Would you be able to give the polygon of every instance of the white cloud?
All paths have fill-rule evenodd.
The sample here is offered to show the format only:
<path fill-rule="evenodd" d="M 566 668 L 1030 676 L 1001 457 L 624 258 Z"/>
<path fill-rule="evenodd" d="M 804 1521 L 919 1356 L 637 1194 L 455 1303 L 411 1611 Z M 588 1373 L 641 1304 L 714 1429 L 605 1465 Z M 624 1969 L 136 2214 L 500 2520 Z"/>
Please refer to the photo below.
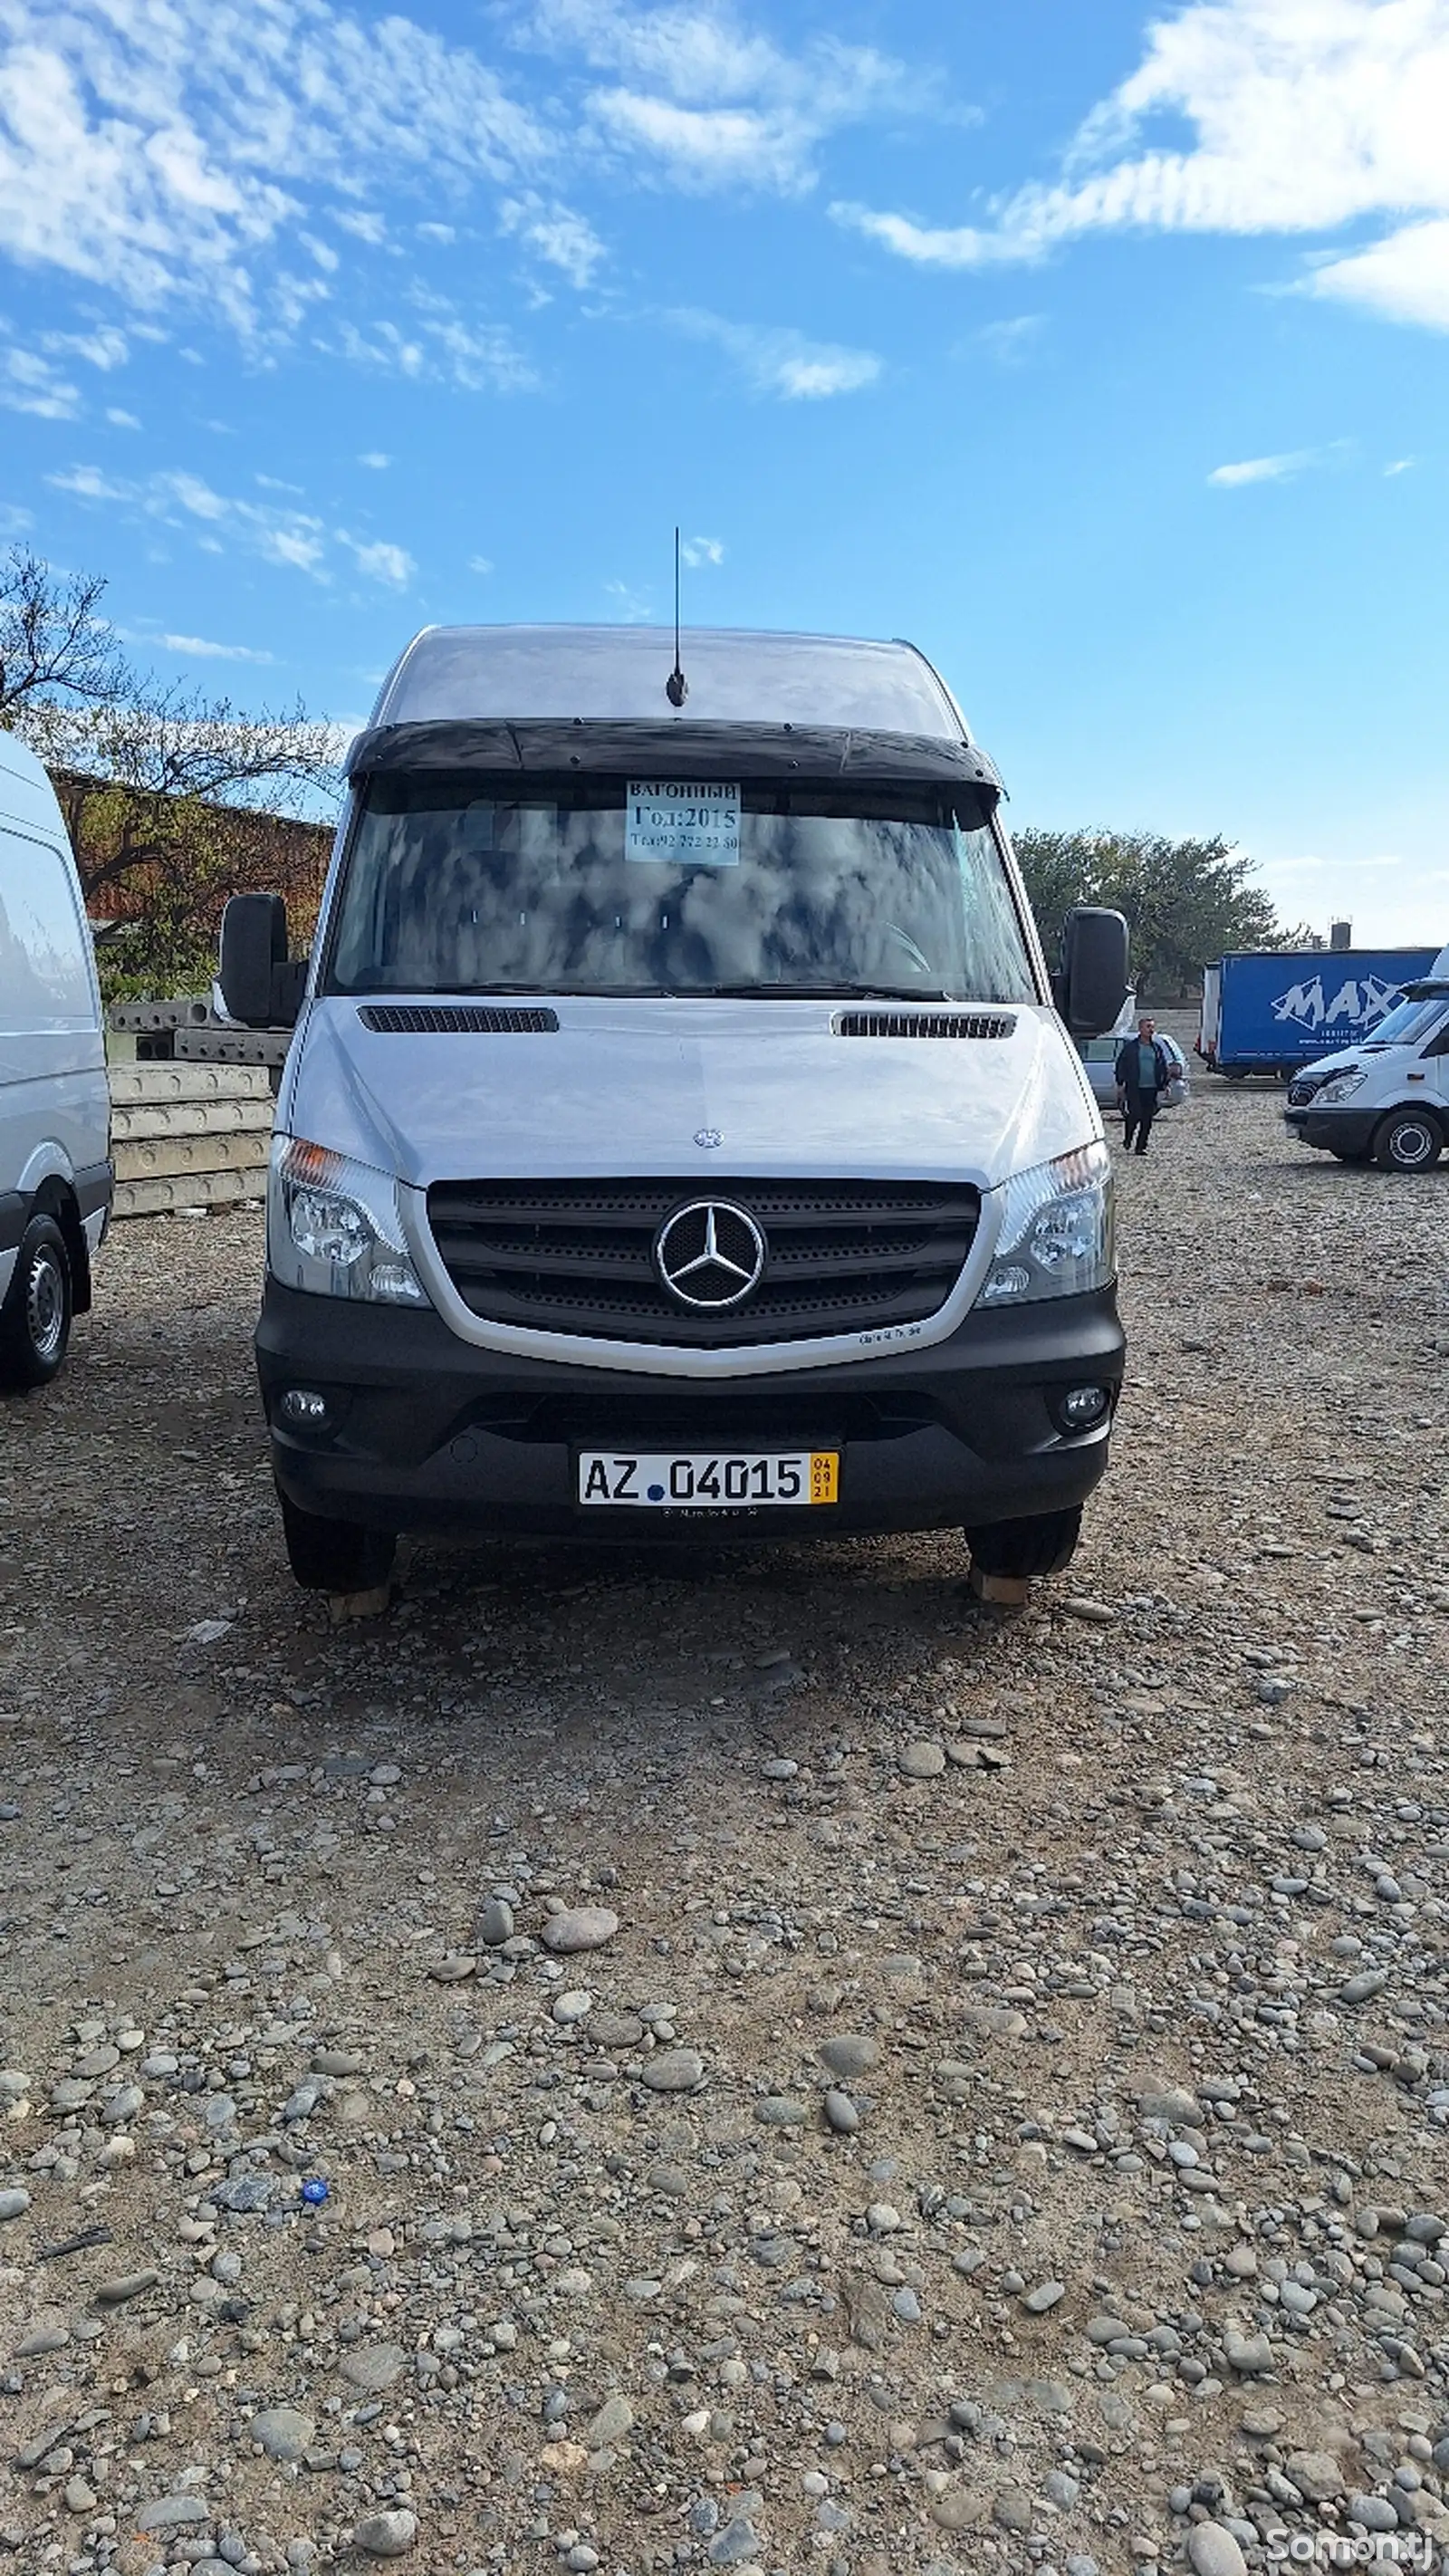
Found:
<path fill-rule="evenodd" d="M 1348 300 L 1394 320 L 1449 330 L 1449 0 L 1190 0 L 1149 25 L 1140 66 L 1085 121 L 1055 185 L 1030 184 L 995 202 L 979 224 L 943 227 L 845 202 L 831 209 L 836 218 L 916 263 L 963 268 L 1041 257 L 1058 244 L 1092 233 L 1130 230 L 1258 235 L 1326 234 L 1373 220 L 1390 227 L 1379 240 L 1312 264 L 1299 282 L 1310 295 Z M 1185 149 L 1171 138 L 1184 121 L 1193 137 Z"/>
<path fill-rule="evenodd" d="M 164 632 L 158 639 L 161 646 L 170 651 L 192 658 L 230 660 L 263 665 L 272 663 L 275 657 L 267 651 L 222 643 L 199 637 Z"/>
<path fill-rule="evenodd" d="M 384 541 L 369 541 L 357 539 L 339 529 L 337 539 L 351 551 L 361 572 L 368 577 L 395 587 L 404 587 L 417 569 L 414 560 L 401 546 Z"/>
<path fill-rule="evenodd" d="M 81 465 L 51 473 L 46 479 L 53 489 L 86 503 L 126 506 L 137 514 L 177 528 L 205 531 L 197 540 L 206 551 L 224 551 L 227 540 L 275 564 L 326 579 L 327 533 L 323 521 L 308 512 L 286 509 L 220 494 L 201 477 L 186 469 L 165 470 L 137 480 L 110 477 L 93 465 Z"/>
<path fill-rule="evenodd" d="M 622 622 L 637 624 L 648 623 L 653 615 L 653 607 L 651 597 L 620 580 L 610 580 L 602 586 L 614 604 L 615 617 Z"/>
<path fill-rule="evenodd" d="M 1417 461 L 1413 456 L 1392 460 L 1383 470 L 1386 478 L 1396 477 L 1413 469 Z"/>
<path fill-rule="evenodd" d="M 480 554 L 468 557 L 468 569 L 482 576 L 490 575 L 496 569 L 492 560 Z"/>
<path fill-rule="evenodd" d="M 1319 297 L 1334 297 L 1363 305 L 1387 319 L 1449 331 L 1449 219 L 1404 226 L 1361 252 L 1313 266 L 1305 282 L 1307 292 Z M 1449 160 L 1449 130 L 1446 126 L 1444 153 Z"/>
<path fill-rule="evenodd" d="M 464 391 L 516 392 L 531 389 L 539 379 L 505 325 L 470 325 L 445 314 L 430 314 L 408 330 L 387 319 L 361 330 L 349 322 L 342 325 L 338 340 L 342 352 L 353 362 L 415 382 L 445 381 Z"/>
<path fill-rule="evenodd" d="M 1040 313 L 1025 313 L 984 325 L 975 336 L 1002 367 L 1013 367 L 1023 364 L 1043 333 L 1046 317 Z"/>
<path fill-rule="evenodd" d="M 335 218 L 338 225 L 352 236 L 370 246 L 381 246 L 386 238 L 386 225 L 381 214 L 374 210 L 349 209 L 338 213 Z"/>
<path fill-rule="evenodd" d="M 1269 455 L 1220 465 L 1207 475 L 1209 485 L 1230 488 L 1265 482 L 1280 482 L 1295 478 L 1299 473 L 1323 460 L 1324 451 L 1317 448 Z"/>
<path fill-rule="evenodd" d="M 369 470 L 382 471 L 390 467 L 392 460 L 388 454 L 376 450 L 365 452 L 358 457 L 357 462 Z"/>
<path fill-rule="evenodd" d="M 833 220 L 845 228 L 855 230 L 917 265 L 970 269 L 993 263 L 1031 259 L 1039 254 L 1039 244 L 1004 232 L 992 232 L 976 227 L 940 227 L 923 225 L 899 213 L 875 211 L 850 201 L 836 201 L 828 209 Z"/>
<path fill-rule="evenodd" d="M 130 353 L 125 336 L 117 329 L 105 325 L 83 333 L 51 332 L 43 336 L 43 346 L 51 352 L 82 360 L 103 372 L 108 372 L 126 363 Z"/>
<path fill-rule="evenodd" d="M 594 138 L 653 176 L 691 194 L 738 186 L 797 194 L 816 183 L 818 147 L 833 131 L 890 107 L 916 104 L 921 93 L 900 64 L 875 50 L 820 37 L 794 53 L 744 25 L 725 1 L 636 9 L 621 0 L 536 0 L 524 23 L 526 39 L 568 60 L 579 57 L 592 69 L 623 76 L 593 89 L 586 98 L 586 117 Z"/>
<path fill-rule="evenodd" d="M 685 309 L 667 316 L 676 327 L 694 337 L 719 344 L 736 362 L 754 392 L 784 400 L 816 400 L 860 390 L 879 379 L 883 362 L 875 353 L 837 344 L 813 341 L 795 329 L 733 323 L 705 310 Z"/>
<path fill-rule="evenodd" d="M 69 420 L 77 417 L 82 407 L 79 388 L 58 370 L 51 359 L 40 352 L 0 343 L 0 406 L 48 420 Z"/>
<path fill-rule="evenodd" d="M 723 564 L 726 549 L 722 541 L 703 536 L 682 539 L 681 551 L 683 562 L 690 568 L 717 567 Z"/>
<path fill-rule="evenodd" d="M 533 193 L 505 201 L 500 210 L 500 231 L 523 241 L 544 262 L 559 269 L 578 290 L 587 287 L 606 254 L 603 243 L 585 218 L 564 205 L 548 202 Z"/>
<path fill-rule="evenodd" d="M 142 311 L 186 297 L 253 333 L 267 307 L 258 279 L 274 246 L 340 197 L 345 228 L 364 240 L 376 238 L 367 211 L 347 202 L 374 177 L 393 189 L 515 184 L 553 159 L 552 136 L 477 54 L 400 15 L 366 19 L 326 0 L 185 0 L 122 9 L 105 0 L 62 0 L 41 18 L 22 0 L 0 0 L 0 36 L 11 39 L 0 67 L 0 245 L 24 265 L 55 267 L 114 290 Z"/>
<path fill-rule="evenodd" d="M 105 413 L 106 421 L 116 427 L 128 430 L 138 430 L 142 427 L 139 418 L 127 410 L 116 407 L 108 407 Z"/>

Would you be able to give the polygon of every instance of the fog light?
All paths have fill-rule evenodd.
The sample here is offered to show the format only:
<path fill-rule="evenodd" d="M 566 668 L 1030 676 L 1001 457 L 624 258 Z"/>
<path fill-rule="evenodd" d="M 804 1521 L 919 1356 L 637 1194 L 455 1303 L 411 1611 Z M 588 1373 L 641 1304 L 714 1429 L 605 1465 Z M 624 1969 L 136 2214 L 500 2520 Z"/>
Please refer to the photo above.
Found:
<path fill-rule="evenodd" d="M 283 1419 L 290 1423 L 310 1427 L 318 1427 L 326 1420 L 328 1412 L 328 1399 L 322 1394 L 312 1390 L 294 1388 L 288 1390 L 280 1400 L 279 1410 Z"/>
<path fill-rule="evenodd" d="M 1109 1411 L 1111 1399 L 1109 1390 L 1101 1386 L 1092 1385 L 1069 1389 L 1059 1398 L 1057 1410 L 1063 1427 L 1070 1431 L 1082 1431 L 1095 1427 Z"/>

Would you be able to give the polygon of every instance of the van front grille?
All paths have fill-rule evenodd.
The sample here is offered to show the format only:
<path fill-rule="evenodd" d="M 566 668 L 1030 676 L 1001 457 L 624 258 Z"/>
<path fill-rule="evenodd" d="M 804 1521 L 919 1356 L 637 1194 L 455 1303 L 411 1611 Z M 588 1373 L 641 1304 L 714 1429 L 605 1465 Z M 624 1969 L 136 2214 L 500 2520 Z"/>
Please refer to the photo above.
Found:
<path fill-rule="evenodd" d="M 839 1182 L 715 1177 L 701 1178 L 547 1182 L 478 1180 L 437 1183 L 428 1191 L 428 1217 L 437 1249 L 455 1289 L 479 1319 L 560 1333 L 697 1348 L 725 1348 L 854 1332 L 923 1320 L 946 1302 L 970 1251 L 979 1215 L 979 1194 L 969 1186 L 923 1182 Z M 738 1305 L 714 1312 L 691 1311 L 663 1285 L 654 1254 L 659 1231 L 673 1212 L 705 1200 L 736 1206 L 751 1217 L 765 1239 L 766 1259 L 758 1287 Z"/>
<path fill-rule="evenodd" d="M 893 1038 L 982 1041 L 1011 1038 L 1016 1028 L 1015 1016 L 950 1013 L 927 1013 L 871 1010 L 840 1013 L 836 1032 L 842 1037 Z"/>
<path fill-rule="evenodd" d="M 488 1005 L 366 1005 L 358 1011 L 361 1024 L 372 1033 L 420 1035 L 435 1034 L 480 1034 L 499 1035 L 556 1033 L 560 1026 L 557 1012 L 548 1006 L 499 1007 Z"/>

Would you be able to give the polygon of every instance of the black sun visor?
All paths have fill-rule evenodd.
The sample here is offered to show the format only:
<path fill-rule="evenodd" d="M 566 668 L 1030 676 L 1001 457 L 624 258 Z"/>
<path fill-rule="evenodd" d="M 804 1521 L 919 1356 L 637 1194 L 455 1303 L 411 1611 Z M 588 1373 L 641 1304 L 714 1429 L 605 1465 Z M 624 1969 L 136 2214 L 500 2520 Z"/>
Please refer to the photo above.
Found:
<path fill-rule="evenodd" d="M 732 722 L 630 722 L 447 720 L 375 726 L 355 738 L 346 760 L 349 781 L 387 772 L 477 772 L 558 777 L 572 771 L 623 778 L 659 775 L 682 781 L 734 777 L 856 781 L 863 784 L 942 783 L 969 785 L 991 803 L 1003 793 L 999 775 L 983 751 L 969 742 L 881 731 Z"/>

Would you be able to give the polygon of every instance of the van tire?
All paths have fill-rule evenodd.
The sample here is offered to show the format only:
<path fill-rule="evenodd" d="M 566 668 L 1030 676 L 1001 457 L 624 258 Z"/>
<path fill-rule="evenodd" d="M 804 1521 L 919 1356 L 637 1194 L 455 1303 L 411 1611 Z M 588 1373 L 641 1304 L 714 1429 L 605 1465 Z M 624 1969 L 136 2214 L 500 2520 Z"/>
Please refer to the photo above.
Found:
<path fill-rule="evenodd" d="M 974 1566 L 981 1574 L 1018 1580 L 1030 1580 L 1064 1571 L 1074 1555 L 1080 1535 L 1082 1512 L 1079 1507 L 1024 1519 L 1006 1521 L 966 1531 Z"/>
<path fill-rule="evenodd" d="M 1433 1167 L 1443 1150 L 1444 1138 L 1442 1127 L 1432 1112 L 1416 1108 L 1393 1111 L 1381 1124 L 1374 1137 L 1372 1151 L 1374 1163 L 1382 1170 L 1400 1173 L 1423 1172 Z"/>
<path fill-rule="evenodd" d="M 66 1355 L 74 1308 L 72 1267 L 66 1240 L 58 1224 L 49 1215 L 37 1215 L 26 1228 L 0 1314 L 0 1382 L 12 1388 L 37 1388 L 56 1378 Z"/>
<path fill-rule="evenodd" d="M 349 1595 L 382 1587 L 389 1578 L 396 1550 L 396 1534 L 304 1512 L 281 1493 L 279 1497 L 288 1559 L 294 1579 L 303 1589 Z"/>

